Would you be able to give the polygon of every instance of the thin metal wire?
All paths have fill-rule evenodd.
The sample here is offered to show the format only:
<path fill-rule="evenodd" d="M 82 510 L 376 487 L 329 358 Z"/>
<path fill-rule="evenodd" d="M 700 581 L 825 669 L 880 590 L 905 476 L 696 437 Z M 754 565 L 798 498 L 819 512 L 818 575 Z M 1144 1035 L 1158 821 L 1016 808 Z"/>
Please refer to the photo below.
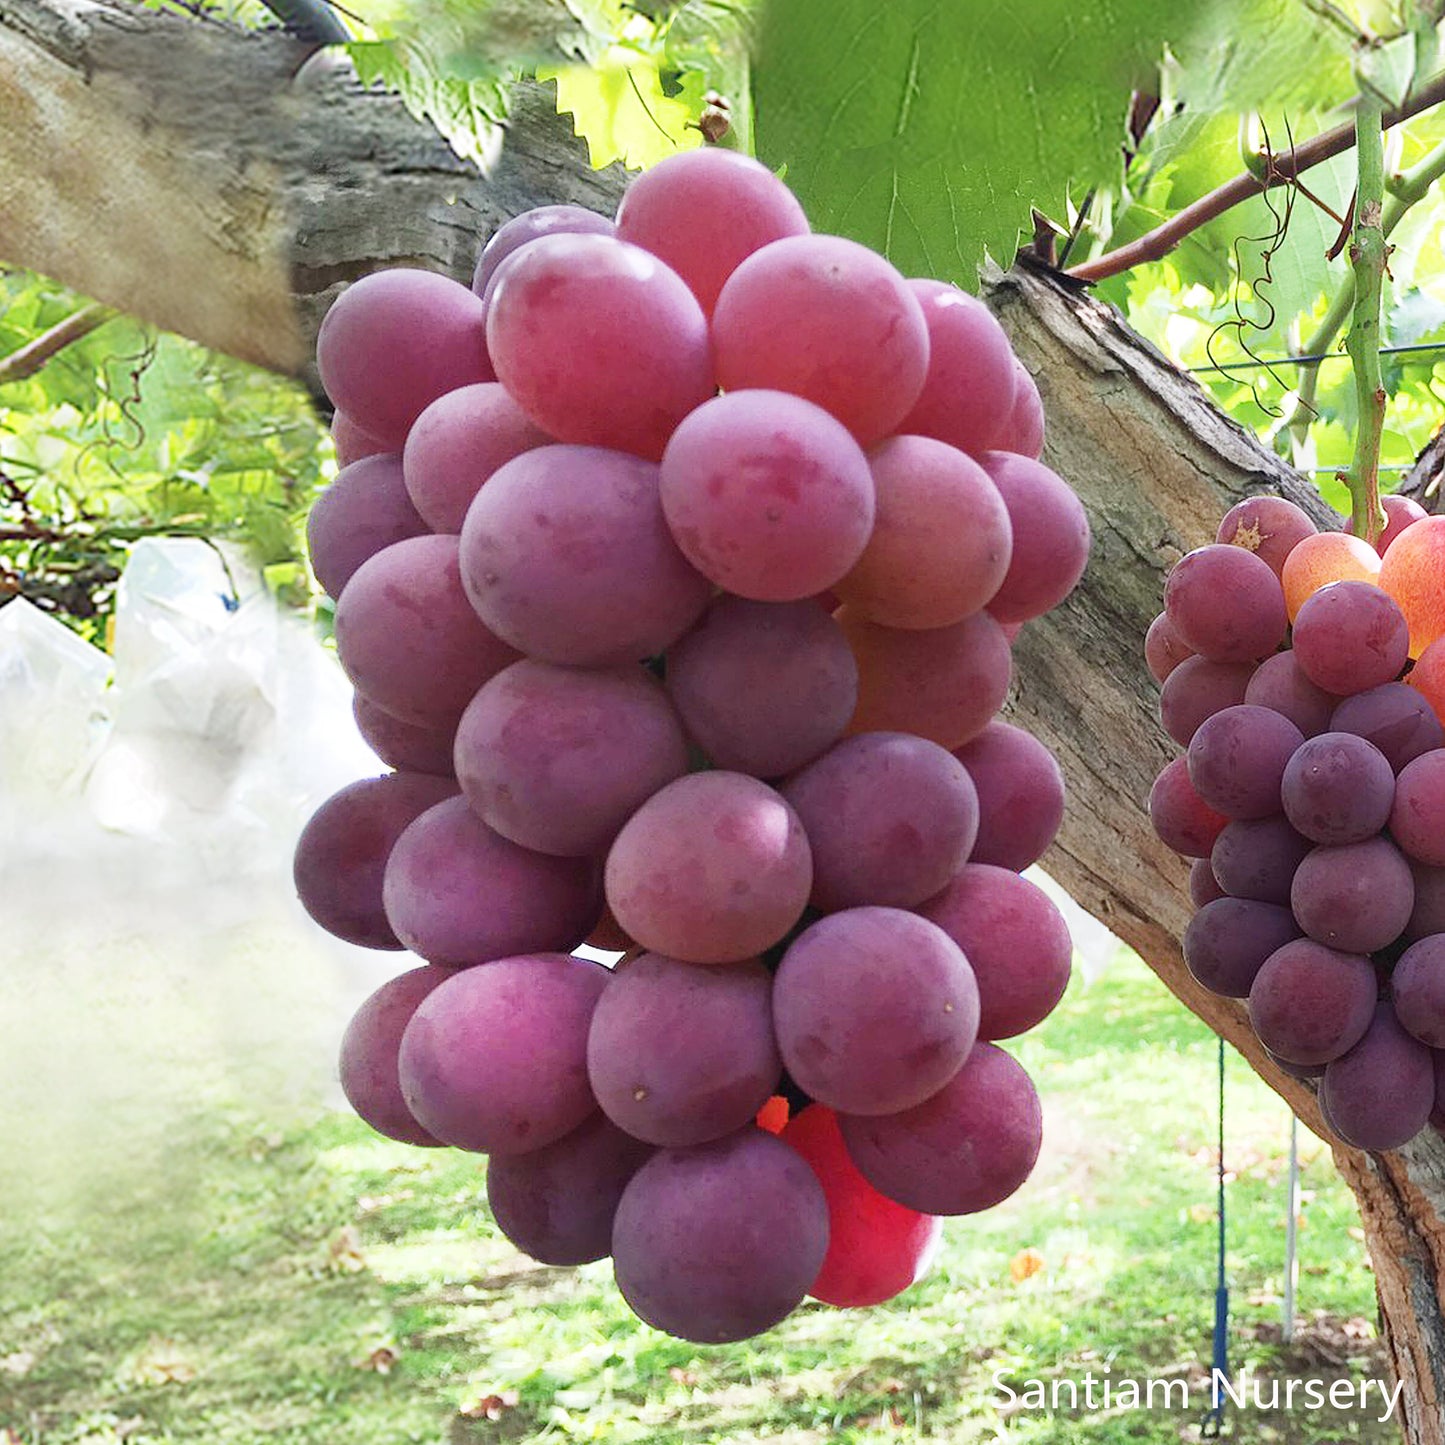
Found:
<path fill-rule="evenodd" d="M 1266 369 L 1270 366 L 1287 364 L 1304 365 L 1314 365 L 1329 361 L 1349 361 L 1347 352 L 1332 352 L 1316 354 L 1289 355 L 1271 360 L 1252 360 L 1219 364 L 1211 364 L 1187 368 L 1190 374 L 1217 373 L 1226 373 L 1243 370 Z M 1423 354 L 1430 353 L 1445 354 L 1445 343 L 1420 343 L 1416 344 L 1379 348 L 1380 355 Z"/>

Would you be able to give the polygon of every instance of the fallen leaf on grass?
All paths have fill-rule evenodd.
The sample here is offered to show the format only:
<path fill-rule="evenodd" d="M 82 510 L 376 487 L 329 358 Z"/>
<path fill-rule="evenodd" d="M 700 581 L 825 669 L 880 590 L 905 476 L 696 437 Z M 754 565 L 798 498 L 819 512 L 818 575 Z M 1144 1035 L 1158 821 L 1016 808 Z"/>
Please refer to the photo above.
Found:
<path fill-rule="evenodd" d="M 18 1434 L 8 1427 L 0 1428 L 0 1445 L 24 1445 L 24 1442 Z"/>
<path fill-rule="evenodd" d="M 516 1407 L 519 1402 L 519 1393 L 513 1390 L 490 1394 L 457 1412 L 464 1418 L 475 1419 L 499 1420 L 509 1410 Z"/>
<path fill-rule="evenodd" d="M 699 1378 L 696 1372 L 680 1367 L 674 1366 L 668 1368 L 668 1375 L 676 1383 L 689 1388 L 695 1387 L 698 1383 Z"/>
<path fill-rule="evenodd" d="M 1045 1259 L 1041 1252 L 1034 1248 L 1030 1247 L 1020 1251 L 1011 1259 L 1009 1267 L 1010 1274 L 1015 1283 L 1019 1283 L 1043 1271 L 1047 1268 Z"/>
<path fill-rule="evenodd" d="M 149 1385 L 184 1384 L 194 1379 L 197 1373 L 195 1366 L 188 1360 L 177 1341 L 153 1335 L 131 1369 L 132 1377 L 136 1383 Z"/>
<path fill-rule="evenodd" d="M 31 1351 L 21 1350 L 0 1358 L 0 1372 L 18 1377 L 28 1374 L 36 1362 L 36 1357 Z M 0 1445 L 3 1445 L 3 1439 L 0 1439 Z"/>
<path fill-rule="evenodd" d="M 342 1227 L 330 1240 L 328 1248 L 330 1269 L 339 1272 L 358 1272 L 367 1269 L 367 1264 L 361 1249 L 361 1241 L 359 1233 L 355 1226 L 349 1224 Z"/>
<path fill-rule="evenodd" d="M 362 1359 L 353 1362 L 353 1368 L 373 1371 L 380 1374 L 388 1374 L 400 1358 L 399 1351 L 390 1346 L 380 1346 Z"/>

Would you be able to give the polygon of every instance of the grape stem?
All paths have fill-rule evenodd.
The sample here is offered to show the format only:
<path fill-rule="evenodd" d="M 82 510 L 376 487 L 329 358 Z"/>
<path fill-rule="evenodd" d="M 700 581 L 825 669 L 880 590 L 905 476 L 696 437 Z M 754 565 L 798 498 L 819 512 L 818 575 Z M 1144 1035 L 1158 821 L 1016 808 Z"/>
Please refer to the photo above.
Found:
<path fill-rule="evenodd" d="M 1423 199 L 1435 182 L 1445 175 L 1445 143 L 1440 143 L 1411 167 L 1387 178 L 1382 222 L 1384 235 L 1387 240 L 1413 206 Z M 1310 337 L 1302 343 L 1301 350 L 1308 355 L 1320 355 L 1328 351 L 1352 313 L 1355 298 L 1354 279 L 1352 274 L 1345 278 L 1325 314 Z M 1280 430 L 1288 430 L 1301 445 L 1315 416 L 1320 371 L 1317 363 L 1304 368 L 1298 391 L 1298 400 Z"/>
<path fill-rule="evenodd" d="M 28 343 L 0 358 L 0 386 L 25 380 L 35 375 L 60 351 L 97 329 L 119 313 L 96 302 L 83 306 Z"/>
<path fill-rule="evenodd" d="M 1162 258 L 1191 234 L 1237 205 L 1275 185 L 1286 184 L 1307 169 L 1348 150 L 1355 140 L 1355 126 L 1347 122 L 1281 153 L 1267 157 L 1264 178 L 1247 171 L 1195 201 L 1167 221 L 1132 242 L 1067 270 L 1066 274 L 1075 279 L 1096 283 L 1144 263 Z M 1445 73 L 1436 73 L 1418 87 L 1400 107 L 1384 112 L 1384 125 L 1389 129 L 1445 100 Z"/>
<path fill-rule="evenodd" d="M 1345 343 L 1353 369 L 1358 408 L 1354 456 L 1346 477 L 1352 500 L 1352 531 L 1373 545 L 1386 523 L 1379 497 L 1378 465 L 1387 404 L 1379 353 L 1382 294 L 1388 251 L 1383 222 L 1385 179 L 1383 147 L 1383 103 L 1368 86 L 1362 86 L 1356 109 L 1356 144 L 1358 183 L 1355 225 L 1349 251 L 1354 280 L 1353 321 Z"/>

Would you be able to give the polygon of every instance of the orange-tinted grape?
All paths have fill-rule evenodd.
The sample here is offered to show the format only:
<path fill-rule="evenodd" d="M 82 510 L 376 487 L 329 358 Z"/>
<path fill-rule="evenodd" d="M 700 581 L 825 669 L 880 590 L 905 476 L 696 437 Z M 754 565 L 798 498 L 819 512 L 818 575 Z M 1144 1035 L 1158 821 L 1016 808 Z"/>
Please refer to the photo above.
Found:
<path fill-rule="evenodd" d="M 1380 567 L 1379 586 L 1396 600 L 1407 618 L 1410 631 L 1410 656 L 1418 658 L 1430 644 L 1445 635 L 1445 516 L 1425 518 L 1402 531 L 1388 549 Z"/>
<path fill-rule="evenodd" d="M 1422 693 L 1441 722 L 1445 724 L 1445 639 L 1439 639 L 1422 652 L 1405 680 Z"/>
<path fill-rule="evenodd" d="M 1306 600 L 1321 588 L 1333 582 L 1351 580 L 1378 583 L 1382 560 L 1368 543 L 1342 532 L 1325 532 L 1303 538 L 1290 552 L 1284 563 L 1281 575 L 1289 618 L 1293 621 Z"/>

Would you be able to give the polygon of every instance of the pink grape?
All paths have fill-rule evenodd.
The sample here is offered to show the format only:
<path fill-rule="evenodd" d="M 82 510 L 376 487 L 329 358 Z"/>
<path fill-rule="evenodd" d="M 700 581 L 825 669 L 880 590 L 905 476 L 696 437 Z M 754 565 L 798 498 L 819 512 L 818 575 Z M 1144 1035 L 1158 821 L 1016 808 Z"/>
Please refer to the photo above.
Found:
<path fill-rule="evenodd" d="M 866 448 L 896 430 L 921 393 L 929 364 L 930 340 L 923 310 L 908 284 L 884 258 L 861 244 L 835 236 L 801 235 L 777 240 L 753 253 L 736 268 L 718 296 L 712 317 L 718 381 L 725 392 L 759 388 L 788 392 L 821 406 L 843 423 Z"/>
<path fill-rule="evenodd" d="M 1209 807 L 1199 796 L 1189 778 L 1186 758 L 1175 758 L 1162 769 L 1151 788 L 1148 805 L 1152 826 L 1162 841 L 1175 852 L 1189 858 L 1207 858 L 1229 820 Z"/>
<path fill-rule="evenodd" d="M 365 457 L 342 469 L 336 478 L 316 499 L 307 518 L 307 549 L 313 572 L 325 593 L 335 599 L 361 564 L 394 542 L 426 534 L 428 526 L 411 503 L 403 482 L 400 458 L 392 452 Z"/>
<path fill-rule="evenodd" d="M 559 446 L 536 448 L 503 465 L 489 480 L 468 511 L 460 542 L 461 578 L 474 609 L 491 630 L 531 657 L 561 665 L 601 667 L 636 661 L 663 651 L 687 630 L 705 608 L 713 588 L 687 561 L 666 527 L 659 496 L 657 464 L 597 447 Z"/>
<path fill-rule="evenodd" d="M 607 671 L 586 671 L 524 659 L 498 673 L 477 692 L 458 725 L 455 753 L 458 780 L 471 808 L 494 830 L 523 847 L 547 854 L 576 857 L 602 853 L 637 807 L 656 791 L 688 770 L 687 744 L 680 723 L 659 683 L 637 663 Z"/>
<path fill-rule="evenodd" d="M 837 595 L 863 615 L 883 625 L 904 628 L 946 627 L 982 609 L 995 595 L 1006 574 L 1012 554 L 1012 533 L 1008 510 L 984 468 L 962 451 L 925 436 L 895 436 L 875 447 L 869 458 L 877 502 L 872 532 L 854 566 L 834 586 Z"/>
<path fill-rule="evenodd" d="M 1365 841 L 1334 847 L 1317 847 L 1300 864 L 1291 883 L 1291 905 L 1302 930 L 1317 941 L 1350 953 L 1368 953 L 1385 948 L 1401 936 L 1412 914 L 1414 902 L 1413 878 L 1406 859 L 1388 838 L 1375 836 Z"/>
<path fill-rule="evenodd" d="M 383 902 L 383 878 L 386 862 L 398 838 L 417 816 L 457 791 L 453 779 L 401 772 L 348 784 L 319 807 L 299 835 L 294 857 L 294 882 L 303 908 L 320 927 L 347 942 L 375 949 L 403 948 L 386 918 Z"/>
<path fill-rule="evenodd" d="M 812 761 L 840 738 L 856 706 L 859 670 L 841 628 L 813 600 L 775 604 L 722 595 L 713 602 L 697 625 L 667 651 L 665 687 L 692 738 L 716 767 L 768 778 L 781 777 Z"/>
<path fill-rule="evenodd" d="M 1390 832 L 1401 849 L 1412 859 L 1432 867 L 1445 867 L 1445 749 L 1437 749 L 1421 755 L 1406 765 L 1397 778 L 1395 796 L 1389 819 Z"/>
<path fill-rule="evenodd" d="M 988 613 L 977 613 L 947 628 L 912 630 L 888 628 L 866 620 L 845 605 L 836 615 L 859 665 L 859 696 L 848 732 L 888 731 L 912 732 L 950 750 L 964 745 L 980 734 L 1005 702 L 1012 673 L 1012 652 L 1000 626 Z"/>
<path fill-rule="evenodd" d="M 517 659 L 518 654 L 477 619 L 462 586 L 458 540 L 450 536 L 429 535 L 399 541 L 366 561 L 351 578 L 336 605 L 334 628 L 338 658 L 356 690 L 396 718 L 427 728 L 452 728 L 474 692 L 491 676 Z"/>
<path fill-rule="evenodd" d="M 1374 544 L 1376 550 L 1382 557 L 1395 538 L 1408 527 L 1430 515 L 1427 510 L 1412 498 L 1399 495 L 1388 495 L 1380 498 L 1386 519 L 1386 524 Z M 1344 531 L 1353 536 L 1353 517 L 1345 519 Z"/>
<path fill-rule="evenodd" d="M 1156 682 L 1162 685 L 1175 668 L 1187 659 L 1196 655 L 1179 637 L 1167 614 L 1162 612 L 1150 624 L 1145 636 L 1145 655 L 1147 665 Z"/>
<path fill-rule="evenodd" d="M 405 485 L 415 509 L 433 531 L 459 534 L 472 499 L 495 471 L 506 462 L 528 450 L 551 443 L 552 439 L 532 423 L 500 384 L 494 382 L 462 387 L 435 400 L 417 419 L 408 435 L 402 462 Z"/>
<path fill-rule="evenodd" d="M 683 280 L 647 251 L 605 235 L 556 232 L 533 241 L 511 255 L 496 276 L 486 320 L 486 334 L 497 376 L 532 422 L 559 441 L 631 452 L 656 461 L 677 423 L 715 391 L 706 317 Z"/>
<path fill-rule="evenodd" d="M 317 335 L 317 366 L 328 397 L 356 426 L 394 451 L 400 451 L 410 426 L 432 400 L 458 387 L 496 379 L 488 355 L 484 313 L 480 300 L 463 285 L 445 276 L 422 270 L 395 268 L 373 272 L 348 286 L 330 306 Z"/>
<path fill-rule="evenodd" d="M 772 241 L 809 234 L 810 228 L 801 206 L 788 187 L 763 164 L 740 152 L 707 146 L 669 156 L 630 182 L 617 212 L 618 238 L 640 246 L 661 258 L 689 285 L 705 313 L 711 316 L 722 287 L 741 262 Z"/>
<path fill-rule="evenodd" d="M 1388 820 L 1395 791 L 1395 777 L 1388 761 L 1375 745 L 1351 733 L 1328 732 L 1310 739 L 1298 748 L 1283 771 L 1279 794 L 1287 819 L 1296 830 L 1317 843 L 1333 845 L 1363 842 L 1379 832 Z"/>
<path fill-rule="evenodd" d="M 1088 520 L 1079 498 L 1058 475 L 1038 462 L 1002 451 L 989 451 L 980 459 L 1006 504 L 1011 524 L 1012 554 L 1003 582 L 987 606 L 991 614 L 1002 623 L 1026 621 L 1043 615 L 1065 599 L 1082 576 L 1088 561 L 1091 536 Z"/>
<path fill-rule="evenodd" d="M 907 733 L 869 732 L 846 738 L 780 786 L 781 794 L 795 810 L 807 835 L 813 862 L 812 906 L 826 912 L 868 904 L 913 908 L 942 889 L 969 857 L 978 830 L 979 797 L 967 770 L 954 756 L 936 744 Z"/>
<path fill-rule="evenodd" d="M 1286 557 L 1297 543 L 1319 531 L 1304 509 L 1276 495 L 1246 498 L 1229 509 L 1221 520 L 1216 535 L 1216 542 L 1237 546 L 1253 553 L 1277 574 L 1281 574 Z"/>
<path fill-rule="evenodd" d="M 1071 974 L 1072 940 L 1062 915 L 1039 886 L 1011 869 L 971 862 L 961 869 L 944 890 L 921 905 L 917 912 L 943 929 L 963 951 L 975 976 L 980 1001 L 979 1038 L 993 1040 L 1016 1036 L 1039 1024 L 1063 997 Z"/>
<path fill-rule="evenodd" d="M 791 1078 L 808 1096 L 836 1110 L 869 1115 L 895 1114 L 929 1099 L 957 1073 L 976 1042 L 979 1019 L 979 995 L 973 972 L 958 945 L 936 924 L 900 908 L 862 907 L 836 912 L 810 925 L 787 948 L 774 981 L 773 1016 L 779 1048 Z"/>
<path fill-rule="evenodd" d="M 1187 748 L 1204 721 L 1227 708 L 1244 703 L 1254 670 L 1250 663 L 1220 663 L 1196 656 L 1184 660 L 1171 671 L 1160 692 L 1159 711 L 1164 730 L 1180 745 Z"/>
<path fill-rule="evenodd" d="M 1052 843 L 1064 818 L 1065 782 L 1061 766 L 1045 746 L 1024 729 L 999 721 L 992 721 L 972 740 L 954 750 L 954 755 L 966 767 L 978 793 L 980 821 L 970 860 L 1020 871 L 1038 861 Z"/>
<path fill-rule="evenodd" d="M 592 1089 L 602 1109 L 621 1129 L 652 1144 L 676 1147 L 705 1143 L 749 1125 L 777 1086 L 783 1068 L 773 1030 L 772 977 L 759 960 L 745 960 L 723 968 L 680 961 L 645 952 L 612 977 L 595 1011 L 588 1038 L 588 1070 Z"/>
<path fill-rule="evenodd" d="M 1243 701 L 1251 705 L 1268 707 L 1289 719 L 1308 738 L 1332 729 L 1331 719 L 1340 699 L 1319 687 L 1306 676 L 1292 651 L 1287 650 L 1268 657 L 1259 664 L 1245 686 Z M 1227 667 L 1231 664 L 1215 664 L 1216 667 Z"/>
<path fill-rule="evenodd" d="M 1305 1065 L 1326 1064 L 1342 1056 L 1363 1037 L 1373 1017 L 1377 991 L 1375 971 L 1367 957 L 1335 950 L 1306 937 L 1285 944 L 1265 960 L 1249 991 L 1249 1011 L 1252 1025 L 1264 1046 L 1288 1062 Z"/>
<path fill-rule="evenodd" d="M 606 898 L 620 927 L 644 948 L 692 963 L 729 963 L 760 954 L 784 937 L 801 916 L 812 884 L 811 858 L 803 828 L 791 806 L 772 788 L 746 775 L 721 770 L 692 774 L 667 785 L 641 806 L 621 830 L 606 859 Z"/>
<path fill-rule="evenodd" d="M 1165 582 L 1165 609 L 1179 637 L 1202 656 L 1216 662 L 1253 663 L 1271 654 L 1285 638 L 1288 622 L 1280 579 L 1257 555 L 1229 544 L 1210 544 L 1188 553 L 1173 566 Z"/>
<path fill-rule="evenodd" d="M 1020 360 L 1015 359 L 1013 363 L 1015 384 L 1014 399 L 1005 431 L 998 445 L 999 449 L 1037 460 L 1042 450 L 1045 434 L 1045 413 L 1037 385 L 1032 375 Z"/>
<path fill-rule="evenodd" d="M 1388 1003 L 1379 1003 L 1368 1031 L 1348 1053 L 1328 1065 L 1320 1087 L 1320 1103 L 1332 1130 L 1347 1143 L 1359 1148 L 1378 1151 L 1400 1148 L 1426 1127 L 1435 1102 L 1435 1073 L 1431 1050 L 1403 1028 Z"/>
<path fill-rule="evenodd" d="M 527 1153 L 491 1157 L 487 1171 L 487 1198 L 496 1226 L 519 1250 L 543 1264 L 575 1267 L 610 1255 L 612 1231 L 618 1204 L 627 1183 L 654 1152 L 653 1147 L 624 1133 L 598 1112 L 557 1141 Z"/>
<path fill-rule="evenodd" d="M 839 1122 L 850 1155 L 864 1177 L 890 1199 L 926 1214 L 948 1215 L 975 1213 L 995 1206 L 1015 1192 L 1027 1178 L 1037 1160 L 1042 1140 L 1042 1115 L 1038 1096 L 1027 1073 L 1009 1054 L 991 1043 L 979 1042 L 962 1067 L 941 1090 L 917 1106 L 897 1114 L 877 1116 L 840 1115 Z"/>
<path fill-rule="evenodd" d="M 464 797 L 447 798 L 415 819 L 397 840 L 386 867 L 383 894 L 388 921 L 406 947 L 432 962 L 457 968 L 515 954 L 569 950 L 590 932 L 601 910 L 595 859 L 550 857 L 521 847 L 493 831 L 470 810 Z"/>
<path fill-rule="evenodd" d="M 1409 628 L 1403 612 L 1390 596 L 1369 582 L 1344 580 L 1317 589 L 1303 604 L 1295 618 L 1291 642 L 1298 665 L 1308 678 L 1325 691 L 1342 696 L 1366 691 L 1398 678 L 1409 656 Z"/>
<path fill-rule="evenodd" d="M 555 204 L 531 208 L 505 222 L 495 230 L 480 253 L 470 287 L 477 296 L 483 296 L 501 264 L 518 249 L 544 236 L 560 233 L 586 233 L 612 236 L 617 232 L 612 219 L 577 205 Z"/>
<path fill-rule="evenodd" d="M 801 1303 L 824 1261 L 828 1239 L 827 1200 L 810 1166 L 794 1149 L 764 1131 L 751 1127 L 720 1140 L 691 1148 L 659 1150 L 637 1173 L 624 1191 L 614 1222 L 612 1245 L 617 1287 L 630 1307 L 646 1323 L 677 1337 L 705 1344 L 731 1343 L 756 1335 L 776 1325 Z"/>
<path fill-rule="evenodd" d="M 431 728 L 407 722 L 394 717 L 358 692 L 353 699 L 353 715 L 363 740 L 388 767 L 452 778 L 454 774 L 453 760 L 454 730 L 449 728 Z"/>
<path fill-rule="evenodd" d="M 332 416 L 331 433 L 339 469 L 365 457 L 389 451 L 385 443 L 370 435 L 345 413 L 337 409 Z"/>
<path fill-rule="evenodd" d="M 982 301 L 945 282 L 918 278 L 908 283 L 922 308 L 929 335 L 929 366 L 921 394 L 895 430 L 933 438 L 976 456 L 995 449 L 1008 448 L 1017 427 L 1015 412 L 1017 395 L 1016 362 L 1002 326 Z M 1029 425 L 1033 418 L 1025 417 L 1022 453 L 1033 441 Z"/>
<path fill-rule="evenodd" d="M 422 1000 L 449 975 L 447 970 L 430 965 L 414 968 L 387 981 L 364 1002 L 347 1025 L 340 1048 L 339 1077 L 343 1092 L 355 1113 L 381 1135 L 406 1143 L 430 1148 L 440 1143 L 418 1123 L 403 1100 L 398 1074 L 398 1056 L 402 1034 Z"/>
<path fill-rule="evenodd" d="M 586 1074 L 586 1038 L 592 1014 L 611 974 L 601 964 L 565 954 L 542 952 L 505 958 L 456 972 L 424 998 L 403 1033 L 399 1054 L 399 1078 L 408 1109 L 435 1137 L 454 1147 L 502 1156 L 525 1153 L 555 1143 L 580 1126 L 596 1109 Z"/>
<path fill-rule="evenodd" d="M 800 600 L 833 586 L 858 562 L 874 526 L 875 492 L 867 458 L 844 426 L 817 405 L 779 391 L 747 389 L 705 402 L 682 421 L 668 442 L 660 467 L 660 498 L 667 525 L 684 555 L 702 574 L 731 593 L 756 600 L 777 602 Z"/>

